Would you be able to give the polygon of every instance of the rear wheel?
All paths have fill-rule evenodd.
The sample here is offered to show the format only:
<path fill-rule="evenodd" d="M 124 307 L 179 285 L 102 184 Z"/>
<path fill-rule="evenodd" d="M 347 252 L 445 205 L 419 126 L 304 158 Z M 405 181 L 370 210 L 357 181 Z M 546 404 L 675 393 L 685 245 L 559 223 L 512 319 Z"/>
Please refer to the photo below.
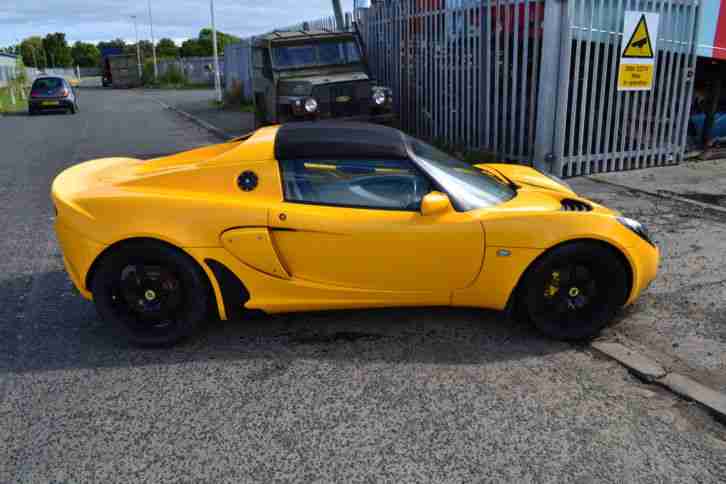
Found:
<path fill-rule="evenodd" d="M 523 311 L 537 328 L 546 335 L 557 339 L 574 340 L 590 339 L 596 336 L 614 317 L 627 298 L 629 287 L 628 270 L 613 249 L 596 243 L 578 242 L 559 247 L 546 254 L 527 273 L 522 292 Z"/>
<path fill-rule="evenodd" d="M 208 281 L 198 264 L 187 255 L 172 247 L 150 242 L 133 242 L 120 247 L 103 257 L 93 275 L 90 287 L 98 313 L 129 341 L 140 346 L 166 346 L 174 344 L 191 335 L 206 318 L 209 299 Z"/>

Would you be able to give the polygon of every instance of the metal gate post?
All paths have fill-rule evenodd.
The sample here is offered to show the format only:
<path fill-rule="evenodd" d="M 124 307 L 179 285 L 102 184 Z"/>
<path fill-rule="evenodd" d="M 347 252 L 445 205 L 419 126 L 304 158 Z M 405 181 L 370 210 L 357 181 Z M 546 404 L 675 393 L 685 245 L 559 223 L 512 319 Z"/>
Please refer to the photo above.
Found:
<path fill-rule="evenodd" d="M 564 102 L 557 97 L 560 75 L 560 49 L 569 47 L 562 45 L 562 29 L 569 27 L 562 24 L 567 0 L 545 0 L 544 17 L 542 27 L 542 50 L 540 60 L 540 71 L 536 118 L 536 133 L 533 165 L 538 169 L 544 171 L 552 171 L 551 162 L 555 151 L 554 142 L 558 102 Z"/>

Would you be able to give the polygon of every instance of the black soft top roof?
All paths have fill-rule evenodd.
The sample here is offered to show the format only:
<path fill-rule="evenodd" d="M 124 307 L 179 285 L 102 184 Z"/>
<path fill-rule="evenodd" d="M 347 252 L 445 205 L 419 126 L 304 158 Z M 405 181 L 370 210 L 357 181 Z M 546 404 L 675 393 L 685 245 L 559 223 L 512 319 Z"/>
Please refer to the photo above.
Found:
<path fill-rule="evenodd" d="M 276 135 L 275 146 L 275 159 L 280 160 L 303 159 L 409 159 L 403 133 L 396 129 L 375 124 L 334 121 L 322 121 L 320 122 L 302 122 L 287 124 L 280 127 Z"/>

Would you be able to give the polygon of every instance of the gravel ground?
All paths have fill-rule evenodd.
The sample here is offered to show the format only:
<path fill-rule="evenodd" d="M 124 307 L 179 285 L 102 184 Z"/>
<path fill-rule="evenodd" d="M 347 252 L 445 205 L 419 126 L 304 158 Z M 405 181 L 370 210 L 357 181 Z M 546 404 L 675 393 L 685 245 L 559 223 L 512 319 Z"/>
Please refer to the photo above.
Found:
<path fill-rule="evenodd" d="M 199 339 L 169 350 L 138 350 L 114 340 L 89 303 L 77 296 L 64 272 L 52 229 L 52 208 L 47 196 L 52 177 L 65 167 L 85 159 L 116 154 L 148 157 L 215 141 L 208 134 L 134 91 L 85 90 L 81 114 L 74 116 L 0 117 L 0 133 L 4 148 L 0 170 L 0 312 L 0 482 L 330 482 L 334 481 L 397 482 L 723 482 L 726 471 L 726 429 L 699 406 L 634 378 L 619 365 L 586 348 L 545 340 L 529 327 L 507 323 L 500 314 L 485 311 L 423 308 L 300 314 L 230 323 L 211 322 Z M 657 297 L 658 285 L 644 299 Z"/>
<path fill-rule="evenodd" d="M 650 229 L 661 250 L 661 263 L 658 277 L 649 289 L 611 330 L 641 344 L 673 369 L 691 374 L 726 393 L 726 277 L 723 272 L 726 261 L 726 213 L 708 210 L 685 203 L 642 194 L 636 191 L 579 178 L 573 182 L 578 192 L 641 221 Z M 658 170 L 651 170 L 649 175 L 658 179 Z M 657 185 L 667 187 L 665 182 Z"/>

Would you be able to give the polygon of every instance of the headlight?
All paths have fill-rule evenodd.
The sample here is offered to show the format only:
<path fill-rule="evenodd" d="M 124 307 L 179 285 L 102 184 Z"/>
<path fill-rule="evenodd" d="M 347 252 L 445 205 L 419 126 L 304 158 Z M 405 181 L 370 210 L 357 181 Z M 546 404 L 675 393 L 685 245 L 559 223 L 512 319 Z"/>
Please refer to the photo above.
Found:
<path fill-rule="evenodd" d="M 305 109 L 308 113 L 315 113 L 318 109 L 318 102 L 313 98 L 307 98 L 304 105 Z"/>
<path fill-rule="evenodd" d="M 617 217 L 617 220 L 622 224 L 628 228 L 650 244 L 654 246 L 656 245 L 651 236 L 649 232 L 644 225 L 637 221 L 633 219 L 625 217 Z"/>
<path fill-rule="evenodd" d="M 386 95 L 384 91 L 382 90 L 377 90 L 373 92 L 373 99 L 374 103 L 378 106 L 381 106 L 385 104 L 386 100 Z"/>

